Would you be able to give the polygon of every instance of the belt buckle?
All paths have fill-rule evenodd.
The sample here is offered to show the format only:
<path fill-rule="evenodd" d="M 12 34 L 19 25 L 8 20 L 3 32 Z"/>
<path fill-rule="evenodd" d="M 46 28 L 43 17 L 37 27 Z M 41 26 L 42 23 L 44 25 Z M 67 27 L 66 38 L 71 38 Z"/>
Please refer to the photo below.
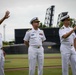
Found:
<path fill-rule="evenodd" d="M 37 47 L 40 48 L 40 46 Z"/>
<path fill-rule="evenodd" d="M 73 46 L 73 44 L 70 45 Z"/>

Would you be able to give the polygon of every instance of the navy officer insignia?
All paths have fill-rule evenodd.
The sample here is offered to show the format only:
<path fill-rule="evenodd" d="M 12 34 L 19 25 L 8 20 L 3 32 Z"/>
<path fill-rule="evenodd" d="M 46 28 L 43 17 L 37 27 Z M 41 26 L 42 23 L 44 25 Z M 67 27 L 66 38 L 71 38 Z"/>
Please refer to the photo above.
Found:
<path fill-rule="evenodd" d="M 64 27 L 59 28 L 62 29 L 64 29 Z"/>
<path fill-rule="evenodd" d="M 39 33 L 39 35 L 43 35 L 43 33 Z"/>
<path fill-rule="evenodd" d="M 34 34 L 31 34 L 31 36 L 34 36 Z"/>

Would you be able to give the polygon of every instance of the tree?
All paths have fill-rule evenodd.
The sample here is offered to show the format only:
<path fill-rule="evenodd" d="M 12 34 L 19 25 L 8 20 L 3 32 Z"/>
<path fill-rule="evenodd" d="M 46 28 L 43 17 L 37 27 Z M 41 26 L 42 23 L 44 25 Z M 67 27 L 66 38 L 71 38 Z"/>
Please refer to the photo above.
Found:
<path fill-rule="evenodd" d="M 72 18 L 70 20 L 70 26 L 72 27 L 76 26 L 76 20 Z"/>
<path fill-rule="evenodd" d="M 39 28 L 46 28 L 47 26 L 43 24 L 42 25 L 42 21 L 39 26 Z"/>
<path fill-rule="evenodd" d="M 60 29 L 63 25 L 63 22 L 60 22 L 59 27 Z"/>
<path fill-rule="evenodd" d="M 40 23 L 39 28 L 42 28 L 43 27 L 42 23 Z"/>

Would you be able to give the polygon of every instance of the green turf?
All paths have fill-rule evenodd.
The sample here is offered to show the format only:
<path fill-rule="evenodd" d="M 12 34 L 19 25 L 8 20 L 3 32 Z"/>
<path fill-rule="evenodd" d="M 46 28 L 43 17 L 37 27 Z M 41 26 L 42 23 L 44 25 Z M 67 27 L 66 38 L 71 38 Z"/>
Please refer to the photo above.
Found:
<path fill-rule="evenodd" d="M 15 58 L 15 57 L 19 58 L 23 58 L 28 57 L 28 54 L 11 54 L 13 55 L 9 54 L 5 56 L 7 57 L 5 58 Z M 48 57 L 55 57 L 53 56 L 58 57 L 60 56 L 60 53 L 56 53 L 58 54 L 46 54 L 43 56 Z"/>
<path fill-rule="evenodd" d="M 54 54 L 46 54 L 43 56 L 48 57 L 57 57 L 61 56 L 60 53 L 56 53 Z"/>
<path fill-rule="evenodd" d="M 43 72 L 43 75 L 62 75 L 61 68 L 45 68 Z M 28 70 L 22 70 L 18 71 L 5 71 L 5 74 L 8 75 L 28 75 Z M 72 75 L 71 70 L 69 71 L 69 75 Z M 37 73 L 37 69 L 35 75 L 39 75 Z"/>
<path fill-rule="evenodd" d="M 28 55 L 26 54 L 19 54 L 15 55 L 6 55 L 5 67 L 6 69 L 9 68 L 15 68 L 24 67 L 28 67 Z M 61 69 L 62 68 L 46 68 L 44 67 L 44 70 L 43 75 L 62 75 L 61 72 L 62 74 Z M 49 58 L 50 59 L 44 59 L 44 66 L 52 66 L 57 65 L 61 65 L 61 58 L 57 59 L 53 59 Z M 5 75 L 28 75 L 28 69 L 24 70 L 14 71 L 5 71 Z M 45 54 L 45 58 L 48 57 L 60 57 L 60 54 Z M 69 73 L 71 74 L 69 75 L 72 75 L 71 69 Z M 37 75 L 37 71 L 36 69 L 36 74 L 34 75 Z"/>
<path fill-rule="evenodd" d="M 28 63 L 27 59 L 6 59 L 5 64 L 5 68 L 13 68 L 24 67 L 28 67 Z"/>
<path fill-rule="evenodd" d="M 5 64 L 5 68 L 13 68 L 24 67 L 28 67 L 28 61 L 27 54 L 23 55 L 25 54 L 21 55 L 7 55 L 6 58 Z M 44 66 L 48 66 L 57 65 L 61 65 L 61 59 L 54 59 L 48 58 L 50 59 L 44 59 Z M 61 55 L 59 54 L 45 54 L 45 57 L 52 57 L 56 56 L 56 57 Z M 26 58 L 25 59 L 25 57 L 26 57 Z"/>
<path fill-rule="evenodd" d="M 6 59 L 5 64 L 5 68 L 13 68 L 24 67 L 28 67 L 28 59 Z M 59 59 L 45 59 L 44 62 L 44 66 L 48 66 L 57 65 L 61 65 L 61 60 Z"/>
<path fill-rule="evenodd" d="M 16 58 L 14 57 L 19 58 L 23 58 L 28 57 L 28 54 L 8 54 L 7 56 L 6 54 L 6 58 Z"/>

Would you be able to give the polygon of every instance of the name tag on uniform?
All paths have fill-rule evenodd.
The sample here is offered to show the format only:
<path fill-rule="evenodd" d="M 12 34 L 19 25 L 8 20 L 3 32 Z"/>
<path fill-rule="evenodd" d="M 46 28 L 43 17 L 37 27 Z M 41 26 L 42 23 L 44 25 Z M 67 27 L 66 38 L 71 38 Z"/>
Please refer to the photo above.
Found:
<path fill-rule="evenodd" d="M 39 35 L 44 35 L 41 33 L 39 33 Z"/>
<path fill-rule="evenodd" d="M 31 34 L 31 36 L 34 36 L 34 34 Z"/>

